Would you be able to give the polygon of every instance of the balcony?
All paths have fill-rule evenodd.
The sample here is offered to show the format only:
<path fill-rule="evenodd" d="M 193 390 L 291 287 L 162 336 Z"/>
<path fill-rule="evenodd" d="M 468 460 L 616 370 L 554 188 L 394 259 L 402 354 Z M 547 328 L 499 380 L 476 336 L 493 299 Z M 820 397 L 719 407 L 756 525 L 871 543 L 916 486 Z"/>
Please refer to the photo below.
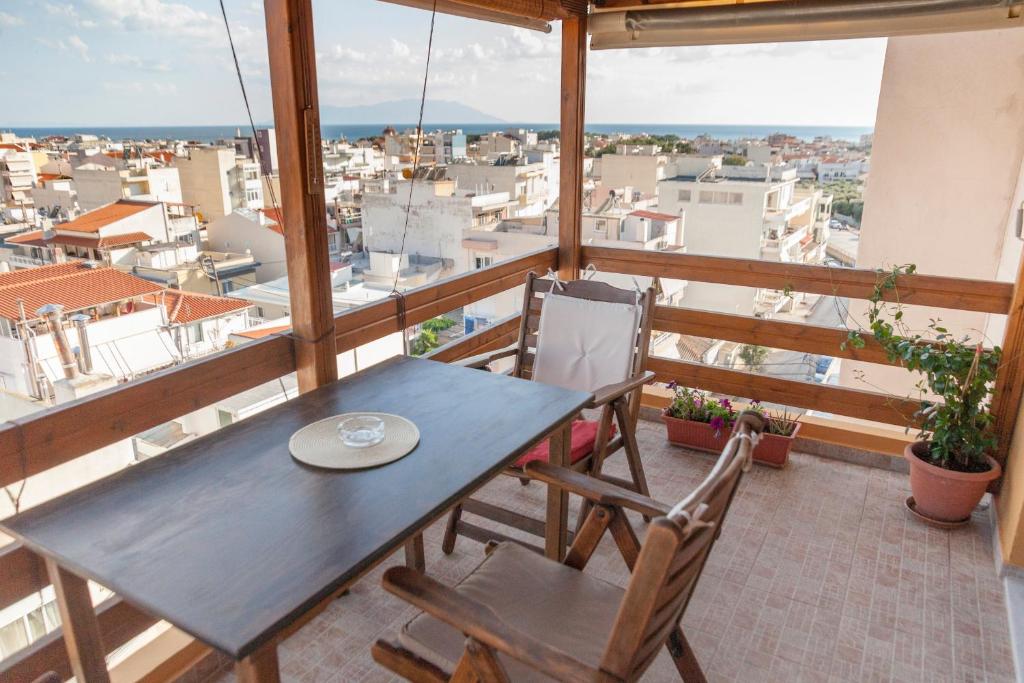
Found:
<path fill-rule="evenodd" d="M 1000 446 L 995 455 L 1008 468 L 1004 488 L 960 530 L 923 527 L 902 507 L 908 488 L 899 457 L 917 402 L 868 390 L 804 382 L 652 355 L 646 365 L 659 379 L 735 397 L 754 398 L 817 413 L 804 419 L 798 451 L 787 470 L 754 469 L 745 480 L 683 622 L 711 680 L 1014 680 L 1007 610 L 996 561 L 1008 562 L 1007 572 L 1021 561 L 1020 471 L 1024 450 L 1014 442 L 1023 385 L 1018 364 L 1000 367 L 994 411 Z M 305 81 L 278 74 L 308 74 L 315 54 L 306 0 L 267 0 L 268 26 L 282 173 L 282 195 L 288 207 L 288 261 L 292 328 L 226 351 L 46 410 L 16 417 L 0 427 L 0 485 L 14 491 L 25 481 L 30 506 L 58 492 L 37 483 L 86 461 L 90 465 L 70 489 L 118 470 L 109 451 L 138 435 L 163 436 L 153 431 L 245 392 L 281 382 L 283 398 L 290 397 L 282 378 L 294 376 L 303 395 L 334 383 L 339 356 L 493 296 L 516 291 L 529 273 L 573 278 L 590 265 L 599 272 L 861 300 L 871 295 L 878 275 L 869 269 L 830 269 L 797 262 L 764 261 L 612 248 L 581 243 L 581 196 L 562 191 L 557 244 L 452 278 L 424 283 L 441 265 L 388 255 L 377 281 L 390 287 L 396 273 L 414 279 L 406 291 L 333 316 L 326 250 L 316 246 L 324 233 L 321 189 L 310 169 L 320 166 L 319 148 L 304 137 L 317 127 Z M 293 680 L 357 680 L 387 678 L 369 658 L 369 643 L 410 615 L 408 607 L 380 590 L 380 574 L 395 558 L 378 565 L 311 607 L 280 645 L 281 669 Z M 108 661 L 120 680 L 230 679 L 229 662 L 194 637 L 172 628 L 154 635 L 155 617 L 125 599 L 107 594 L 95 608 L 96 639 L 111 654 L 131 641 L 135 648 Z M 883 366 L 894 365 L 877 343 L 842 347 L 846 332 L 823 326 L 658 305 L 653 330 L 776 348 Z M 540 8 L 515 18 L 529 27 L 562 20 L 562 188 L 581 185 L 587 18 L 565 1 L 548 17 L 552 3 L 479 0 L 495 13 L 534 4 Z M 917 274 L 899 277 L 899 291 L 906 303 L 1007 316 L 1003 348 L 1010 359 L 1024 354 L 1024 287 L 1017 283 Z M 674 502 L 691 490 L 711 466 L 709 457 L 665 445 L 661 425 L 650 419 L 639 425 L 640 448 L 655 497 Z M 70 678 L 78 635 L 54 628 L 0 661 L 2 678 L 21 682 L 49 670 Z M 0 606 L 10 606 L 54 590 L 38 554 L 11 542 L 0 549 Z M 430 359 L 450 363 L 516 340 L 522 319 L 518 314 L 431 351 Z M 451 584 L 464 576 L 481 558 L 481 546 L 461 540 L 450 557 L 439 553 L 439 522 L 426 532 L 427 571 Z M 500 478 L 485 485 L 484 499 L 534 515 L 543 510 L 546 486 Z M 599 547 L 591 571 L 622 585 L 627 575 L 609 543 Z M 644 680 L 677 680 L 671 664 L 662 654 Z M 652 389 L 642 401 L 649 419 L 664 402 L 664 393 Z M 593 39 L 606 44 L 623 38 L 607 31 Z M 624 474 L 622 459 L 614 459 L 607 472 Z M 641 536 L 648 528 L 636 517 L 632 524 Z M 608 11 L 627 4 L 621 0 L 606 0 Z M 993 518 L 998 520 L 1000 538 L 993 543 Z M 395 491 L 395 508 L 409 492 Z"/>
<path fill-rule="evenodd" d="M 744 483 L 682 623 L 710 681 L 887 680 L 967 680 L 1012 681 L 1014 674 L 1000 585 L 993 572 L 989 520 L 980 512 L 975 526 L 954 531 L 926 530 L 908 519 L 900 501 L 907 493 L 906 478 L 900 474 L 797 453 L 785 471 L 757 467 Z M 405 605 L 380 589 L 380 574 L 399 560 L 396 556 L 375 570 L 280 646 L 282 674 L 288 680 L 376 680 L 381 671 L 369 656 L 370 645 L 382 634 L 396 632 L 410 617 Z M 662 425 L 641 420 L 639 439 L 652 480 L 652 495 L 661 500 L 679 500 L 706 475 L 713 461 L 710 456 L 666 445 Z M 452 556 L 439 552 L 444 524 L 438 523 L 426 532 L 427 572 L 454 585 L 481 561 L 480 544 L 460 539 Z M 487 486 L 481 499 L 536 516 L 544 511 L 544 487 L 502 477 Z M 602 545 L 594 562 L 602 578 L 625 586 L 628 574 L 612 543 Z M 679 681 L 679 675 L 664 652 L 642 680 L 654 683 Z M 619 477 L 628 473 L 617 459 L 608 471 Z M 211 677 L 226 683 L 232 676 L 215 674 Z M 978 659 L 979 650 L 991 655 Z"/>

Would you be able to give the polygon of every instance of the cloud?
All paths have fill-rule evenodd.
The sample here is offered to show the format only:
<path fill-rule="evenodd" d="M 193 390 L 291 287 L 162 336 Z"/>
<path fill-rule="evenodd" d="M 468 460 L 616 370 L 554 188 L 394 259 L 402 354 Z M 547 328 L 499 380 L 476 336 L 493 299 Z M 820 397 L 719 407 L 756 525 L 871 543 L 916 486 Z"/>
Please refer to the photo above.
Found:
<path fill-rule="evenodd" d="M 92 59 L 89 53 L 89 46 L 77 35 L 70 35 L 67 40 L 69 48 L 79 53 L 79 54 L 83 61 L 91 63 Z"/>
<path fill-rule="evenodd" d="M 165 36 L 178 36 L 205 40 L 223 39 L 224 31 L 221 19 L 206 12 L 181 3 L 159 0 L 86 0 L 85 4 L 94 10 L 102 23 L 128 31 L 141 31 L 158 32 Z"/>
<path fill-rule="evenodd" d="M 81 28 L 93 28 L 97 26 L 96 22 L 91 19 L 85 19 L 81 17 L 76 7 L 72 4 L 68 3 L 64 4 L 60 3 L 43 2 L 43 7 L 46 13 L 53 17 L 62 18 Z"/>
<path fill-rule="evenodd" d="M 165 61 L 145 59 L 135 55 L 123 54 L 116 53 L 114 54 L 107 54 L 103 59 L 108 63 L 114 65 L 134 68 L 141 70 L 159 72 L 169 72 L 171 69 L 170 65 Z"/>
<path fill-rule="evenodd" d="M 0 12 L 0 29 L 13 27 L 22 25 L 24 24 L 24 20 L 17 16 L 15 16 L 5 12 Z"/>
<path fill-rule="evenodd" d="M 64 39 L 54 39 L 39 37 L 34 37 L 37 42 L 53 50 L 62 52 L 73 51 L 78 53 L 83 62 L 91 62 L 92 60 L 89 50 L 89 46 L 77 35 L 71 35 Z"/>

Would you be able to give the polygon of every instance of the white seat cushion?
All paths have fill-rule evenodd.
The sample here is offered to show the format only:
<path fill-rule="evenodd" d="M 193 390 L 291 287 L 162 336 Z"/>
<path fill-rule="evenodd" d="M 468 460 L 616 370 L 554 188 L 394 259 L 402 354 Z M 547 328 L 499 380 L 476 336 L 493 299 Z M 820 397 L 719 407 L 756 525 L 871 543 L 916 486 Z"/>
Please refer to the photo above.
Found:
<path fill-rule="evenodd" d="M 533 380 L 574 390 L 592 392 L 602 387 L 624 381 L 630 375 L 641 312 L 640 304 L 627 304 L 596 301 L 561 295 L 551 292 L 545 296 L 538 332 L 538 343 L 533 371 Z"/>

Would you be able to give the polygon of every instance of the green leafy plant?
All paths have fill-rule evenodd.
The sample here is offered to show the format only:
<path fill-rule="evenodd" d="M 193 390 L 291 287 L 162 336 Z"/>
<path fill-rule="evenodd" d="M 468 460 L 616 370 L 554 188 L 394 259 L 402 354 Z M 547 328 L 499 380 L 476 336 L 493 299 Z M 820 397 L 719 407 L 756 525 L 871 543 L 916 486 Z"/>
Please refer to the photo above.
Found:
<path fill-rule="evenodd" d="M 773 412 L 765 409 L 759 401 L 753 401 L 746 409 L 761 415 L 765 420 L 765 432 L 786 437 L 792 436 L 796 429 L 797 425 L 796 419 L 798 415 L 790 413 L 787 409 Z"/>
<path fill-rule="evenodd" d="M 448 329 L 455 325 L 455 321 L 443 316 L 425 321 L 422 325 L 420 333 L 410 344 L 409 353 L 414 356 L 421 356 L 439 347 L 440 345 L 438 333 Z"/>
<path fill-rule="evenodd" d="M 879 276 L 869 300 L 868 321 L 871 333 L 887 354 L 888 358 L 909 370 L 924 375 L 917 388 L 923 393 L 927 389 L 942 401 L 923 400 L 914 417 L 919 419 L 921 427 L 919 438 L 928 442 L 930 448 L 924 459 L 934 465 L 955 471 L 976 472 L 989 470 L 986 457 L 996 445 L 990 404 L 1002 352 L 998 345 L 990 350 L 966 336 L 957 339 L 936 319 L 930 320 L 924 333 L 912 330 L 904 321 L 904 311 L 898 295 L 897 284 L 899 277 L 916 273 L 916 266 L 911 264 L 894 267 L 889 271 L 878 270 Z M 865 343 L 860 331 L 851 330 L 842 347 L 863 348 Z"/>
<path fill-rule="evenodd" d="M 755 372 L 761 372 L 769 354 L 768 348 L 758 345 L 746 344 L 740 347 L 739 356 L 746 367 Z"/>

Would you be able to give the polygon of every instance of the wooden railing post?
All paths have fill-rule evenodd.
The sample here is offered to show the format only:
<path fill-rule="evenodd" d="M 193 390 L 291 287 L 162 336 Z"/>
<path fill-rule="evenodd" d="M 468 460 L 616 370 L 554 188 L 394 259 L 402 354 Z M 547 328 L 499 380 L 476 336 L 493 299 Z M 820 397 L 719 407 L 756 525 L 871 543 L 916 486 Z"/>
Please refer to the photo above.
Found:
<path fill-rule="evenodd" d="M 331 293 L 315 56 L 311 0 L 265 0 L 265 9 L 272 94 L 280 172 L 280 183 L 292 324 L 299 389 L 304 392 L 337 379 L 333 309 Z"/>
<path fill-rule="evenodd" d="M 992 408 L 998 442 L 995 456 L 1001 465 L 1005 464 L 1011 443 L 1024 390 L 1024 317 L 1024 258 L 1022 258 L 1018 271 L 1008 314 L 1002 347 L 1002 358 L 997 374 Z M 999 479 L 993 485 L 992 490 L 998 490 Z"/>
<path fill-rule="evenodd" d="M 587 29 L 587 16 L 582 14 L 568 17 L 562 21 L 561 50 L 560 150 L 559 243 L 559 277 L 566 280 L 579 278 L 580 262 L 584 141 Z"/>

